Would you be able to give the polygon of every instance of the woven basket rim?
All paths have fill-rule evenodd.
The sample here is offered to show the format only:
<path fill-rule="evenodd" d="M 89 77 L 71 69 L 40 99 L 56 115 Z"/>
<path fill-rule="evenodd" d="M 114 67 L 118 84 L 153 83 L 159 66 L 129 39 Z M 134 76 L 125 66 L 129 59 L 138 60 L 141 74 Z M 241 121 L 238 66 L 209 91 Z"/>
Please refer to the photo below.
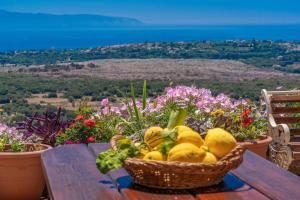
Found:
<path fill-rule="evenodd" d="M 187 162 L 171 161 L 166 161 L 148 160 L 144 160 L 140 158 L 127 158 L 126 161 L 133 162 L 138 162 L 148 164 L 152 163 L 168 166 L 175 165 L 179 165 L 183 166 L 184 165 L 192 167 L 192 166 L 199 167 L 211 167 L 220 166 L 228 163 L 228 161 L 233 159 L 235 158 L 230 159 L 226 159 L 227 156 L 225 156 L 225 157 L 219 160 L 218 161 L 218 162 L 213 164 L 203 163 L 191 163 Z M 229 154 L 233 152 L 240 151 L 244 151 L 244 147 L 241 145 L 237 145 Z"/>
<path fill-rule="evenodd" d="M 185 166 L 190 167 L 194 167 L 201 168 L 199 167 L 208 168 L 212 168 L 216 167 L 225 166 L 229 164 L 227 163 L 234 161 L 232 160 L 238 159 L 238 157 L 244 153 L 245 149 L 245 147 L 239 144 L 237 144 L 235 148 L 230 151 L 225 157 L 221 158 L 218 162 L 214 164 L 200 163 L 191 163 L 187 162 L 171 161 L 166 161 L 148 160 L 144 160 L 140 158 L 126 158 L 125 162 L 145 164 L 152 164 L 164 166 L 180 166 L 184 167 Z M 121 135 L 115 135 L 111 140 L 111 145 L 114 150 L 116 150 L 116 142 L 120 139 L 125 138 L 125 136 Z"/>

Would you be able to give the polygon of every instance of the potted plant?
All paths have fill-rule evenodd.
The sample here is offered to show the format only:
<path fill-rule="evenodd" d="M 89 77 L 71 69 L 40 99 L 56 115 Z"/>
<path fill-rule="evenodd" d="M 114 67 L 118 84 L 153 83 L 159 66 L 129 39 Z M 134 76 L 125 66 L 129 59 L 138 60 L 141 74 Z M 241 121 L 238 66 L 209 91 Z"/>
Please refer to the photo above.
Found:
<path fill-rule="evenodd" d="M 229 129 L 241 144 L 251 151 L 259 155 L 264 158 L 268 157 L 267 156 L 268 145 L 272 142 L 272 138 L 266 134 L 268 128 L 266 116 L 260 113 L 260 111 L 254 104 L 253 106 L 245 107 L 240 109 L 241 113 L 236 111 L 236 115 L 234 123 Z"/>
<path fill-rule="evenodd" d="M 14 128 L 10 128 L 2 123 L 0 126 L 0 191 L 0 195 L 1 199 L 15 199 L 39 199 L 42 193 L 45 186 L 45 182 L 42 170 L 41 163 L 41 153 L 52 147 L 42 144 L 26 143 L 22 141 L 22 135 Z"/>
<path fill-rule="evenodd" d="M 240 144 L 244 146 L 249 150 L 259 155 L 265 159 L 267 155 L 268 145 L 271 143 L 272 139 L 270 136 L 267 136 L 267 120 L 265 116 L 261 111 L 262 110 L 253 103 L 248 102 L 247 104 L 242 104 L 238 106 L 230 112 L 225 112 L 221 110 L 216 110 L 211 113 L 211 118 L 214 127 L 221 127 L 229 131 L 236 139 Z"/>

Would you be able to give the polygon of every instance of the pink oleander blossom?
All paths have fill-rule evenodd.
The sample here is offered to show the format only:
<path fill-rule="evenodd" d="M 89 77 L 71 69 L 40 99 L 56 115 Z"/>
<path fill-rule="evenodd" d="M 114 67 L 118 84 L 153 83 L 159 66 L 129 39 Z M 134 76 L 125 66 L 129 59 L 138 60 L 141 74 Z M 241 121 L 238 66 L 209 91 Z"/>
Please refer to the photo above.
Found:
<path fill-rule="evenodd" d="M 228 96 L 222 93 L 218 94 L 217 96 L 213 96 L 212 92 L 208 89 L 202 88 L 183 86 L 178 86 L 174 87 L 169 87 L 165 88 L 165 93 L 155 98 L 148 98 L 145 110 L 142 111 L 142 103 L 138 98 L 136 101 L 136 105 L 140 112 L 147 113 L 158 112 L 162 110 L 168 103 L 174 103 L 185 107 L 189 106 L 193 106 L 201 112 L 208 113 L 213 111 L 217 109 L 221 109 L 225 111 L 230 111 L 236 108 L 240 105 L 245 105 L 248 103 L 244 100 L 233 100 Z M 129 101 L 128 105 L 124 103 L 118 106 L 110 107 L 108 99 L 103 99 L 100 104 L 103 106 L 99 112 L 94 114 L 98 116 L 114 113 L 121 116 L 125 118 L 129 116 L 128 111 L 128 106 L 132 108 L 134 103 L 130 102 Z"/>
<path fill-rule="evenodd" d="M 102 105 L 100 106 L 108 106 L 109 104 L 109 100 L 110 99 L 106 98 L 102 100 L 100 104 Z"/>

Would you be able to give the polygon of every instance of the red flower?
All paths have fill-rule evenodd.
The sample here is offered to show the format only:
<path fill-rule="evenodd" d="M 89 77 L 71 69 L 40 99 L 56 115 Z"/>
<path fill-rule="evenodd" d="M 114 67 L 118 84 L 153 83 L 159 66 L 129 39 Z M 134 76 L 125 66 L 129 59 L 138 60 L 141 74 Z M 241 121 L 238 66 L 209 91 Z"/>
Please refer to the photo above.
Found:
<path fill-rule="evenodd" d="M 82 115 L 77 115 L 75 119 L 76 121 L 80 121 L 84 119 L 84 116 Z"/>
<path fill-rule="evenodd" d="M 90 143 L 94 142 L 95 141 L 95 137 L 93 136 L 91 136 L 87 138 L 87 142 Z"/>
<path fill-rule="evenodd" d="M 84 120 L 84 124 L 90 127 L 92 127 L 96 126 L 96 122 L 94 120 L 88 119 L 86 120 Z"/>
<path fill-rule="evenodd" d="M 241 116 L 244 117 L 249 117 L 247 116 L 251 113 L 250 109 L 246 108 L 243 110 L 243 111 Z"/>
<path fill-rule="evenodd" d="M 250 125 L 253 121 L 251 118 L 245 118 L 240 124 L 241 126 L 246 127 Z"/>

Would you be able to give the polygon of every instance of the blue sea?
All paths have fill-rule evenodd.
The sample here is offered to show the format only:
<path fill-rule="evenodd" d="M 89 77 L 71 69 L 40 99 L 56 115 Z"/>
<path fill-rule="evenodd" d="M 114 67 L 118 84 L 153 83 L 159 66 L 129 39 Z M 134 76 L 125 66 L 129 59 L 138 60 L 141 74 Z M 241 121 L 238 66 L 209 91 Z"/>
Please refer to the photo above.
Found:
<path fill-rule="evenodd" d="M 57 49 L 67 49 L 86 48 L 119 44 L 124 44 L 146 42 L 179 41 L 224 40 L 249 40 L 253 39 L 264 40 L 273 40 L 300 41 L 300 24 L 298 25 L 245 25 L 223 26 L 149 26 L 127 29 L 108 29 L 86 30 L 45 30 L 41 31 L 33 30 L 18 30 L 12 31 L 6 30 L 2 27 L 0 30 L 0 51 L 22 50 L 43 49 L 48 49 L 52 48 Z"/>

